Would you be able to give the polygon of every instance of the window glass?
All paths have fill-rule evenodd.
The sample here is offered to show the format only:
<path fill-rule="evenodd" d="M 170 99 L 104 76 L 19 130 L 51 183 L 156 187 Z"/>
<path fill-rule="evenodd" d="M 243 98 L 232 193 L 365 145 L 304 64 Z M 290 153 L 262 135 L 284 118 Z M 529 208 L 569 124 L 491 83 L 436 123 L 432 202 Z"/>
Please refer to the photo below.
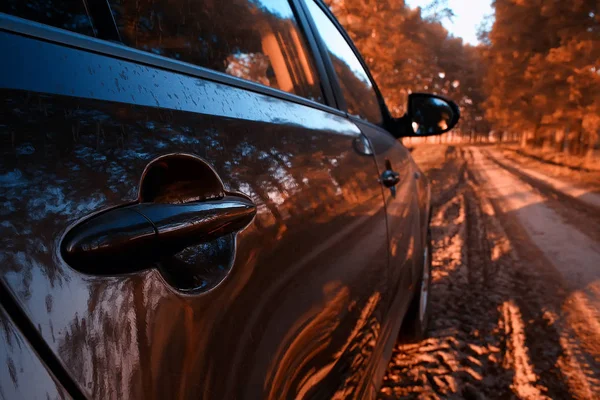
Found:
<path fill-rule="evenodd" d="M 318 101 L 322 101 L 320 85 L 302 36 L 299 31 L 292 9 L 287 1 L 273 0 L 109 0 L 123 41 L 127 45 L 160 55 L 191 63 L 306 97 Z"/>
<path fill-rule="evenodd" d="M 349 113 L 356 115 L 373 123 L 378 124 L 382 122 L 382 116 L 376 93 L 368 76 L 352 49 L 333 23 L 314 1 L 307 1 L 307 5 L 319 32 L 327 48 L 340 83 L 343 94 L 346 101 Z"/>
<path fill-rule="evenodd" d="M 94 36 L 92 25 L 83 2 L 83 0 L 0 0 L 0 12 L 41 23 L 87 35 Z"/>

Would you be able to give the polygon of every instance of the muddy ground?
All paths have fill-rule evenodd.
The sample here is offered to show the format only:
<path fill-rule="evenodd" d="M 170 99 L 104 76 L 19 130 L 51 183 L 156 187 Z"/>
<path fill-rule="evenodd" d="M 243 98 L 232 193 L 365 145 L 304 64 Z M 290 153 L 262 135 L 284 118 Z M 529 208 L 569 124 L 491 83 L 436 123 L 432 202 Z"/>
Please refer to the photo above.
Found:
<path fill-rule="evenodd" d="M 444 145 L 425 145 L 415 149 L 412 154 L 433 183 L 433 280 L 431 298 L 431 321 L 428 339 L 414 345 L 397 345 L 381 390 L 381 398 L 439 398 L 494 399 L 517 398 L 589 399 L 600 398 L 600 212 L 519 173 L 519 161 L 492 147 L 460 147 L 457 157 L 444 160 Z"/>

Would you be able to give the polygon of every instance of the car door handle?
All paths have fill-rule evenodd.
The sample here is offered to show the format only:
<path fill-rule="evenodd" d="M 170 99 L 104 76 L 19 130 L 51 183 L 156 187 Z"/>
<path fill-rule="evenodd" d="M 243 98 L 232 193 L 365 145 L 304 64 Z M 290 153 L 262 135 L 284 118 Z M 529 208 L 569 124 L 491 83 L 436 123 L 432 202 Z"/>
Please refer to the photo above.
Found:
<path fill-rule="evenodd" d="M 393 170 L 391 161 L 389 159 L 385 159 L 385 171 L 381 175 L 379 180 L 382 184 L 388 188 L 392 189 L 392 193 L 395 197 L 395 186 L 400 182 L 400 178 L 399 174 Z"/>
<path fill-rule="evenodd" d="M 251 200 L 240 196 L 228 195 L 221 198 L 180 204 L 158 203 L 142 203 L 113 209 L 92 217 L 70 230 L 63 240 L 62 252 L 64 260 L 75 266 L 85 266 L 86 270 L 101 274 L 121 273 L 136 270 L 135 266 L 145 265 L 173 255 L 187 247 L 209 241 L 221 236 L 240 230 L 250 222 L 256 213 L 256 206 Z"/>
<path fill-rule="evenodd" d="M 381 176 L 380 181 L 383 185 L 389 188 L 395 187 L 400 181 L 399 173 L 396 172 L 390 169 L 389 169 L 385 171 L 384 171 Z"/>

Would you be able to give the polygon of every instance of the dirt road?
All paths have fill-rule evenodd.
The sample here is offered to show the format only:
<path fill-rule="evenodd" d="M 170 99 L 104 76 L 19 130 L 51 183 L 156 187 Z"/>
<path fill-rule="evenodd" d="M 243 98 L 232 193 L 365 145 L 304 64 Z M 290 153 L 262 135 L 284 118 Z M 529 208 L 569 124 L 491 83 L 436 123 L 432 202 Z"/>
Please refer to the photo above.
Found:
<path fill-rule="evenodd" d="M 415 149 L 414 156 L 433 182 L 434 214 L 432 224 L 434 247 L 433 284 L 431 301 L 432 319 L 428 339 L 416 345 L 396 346 L 381 392 L 381 398 L 515 398 L 592 399 L 600 397 L 600 210 L 587 203 L 557 191 L 554 187 L 522 173 L 517 164 L 492 148 L 481 147 L 461 148 L 458 157 L 444 161 L 445 146 L 428 146 Z"/>

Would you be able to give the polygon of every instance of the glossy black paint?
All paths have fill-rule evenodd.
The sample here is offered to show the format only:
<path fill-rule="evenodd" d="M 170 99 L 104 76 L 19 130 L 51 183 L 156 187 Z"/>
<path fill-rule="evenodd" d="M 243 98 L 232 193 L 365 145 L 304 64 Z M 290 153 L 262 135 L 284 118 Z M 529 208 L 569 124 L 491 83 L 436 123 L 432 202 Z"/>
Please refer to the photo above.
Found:
<path fill-rule="evenodd" d="M 65 261 L 74 268 L 90 273 L 107 274 L 129 273 L 140 270 L 156 256 L 152 253 L 158 244 L 155 229 L 151 222 L 142 214 L 129 207 L 114 209 L 89 219 L 71 229 L 66 235 L 62 243 L 61 254 Z"/>
<path fill-rule="evenodd" d="M 345 116 L 341 111 L 279 91 L 118 45 L 78 36 L 0 15 L 0 54 L 20 54 L 5 61 L 0 78 L 0 233 L 2 240 L 0 279 L 14 305 L 33 328 L 27 334 L 44 344 L 46 362 L 58 366 L 87 398 L 188 398 L 192 399 L 374 398 L 419 273 L 428 211 L 428 184 L 410 158 L 408 151 L 381 127 Z M 88 264 L 70 258 L 75 249 L 106 249 L 101 242 L 130 258 L 95 260 Z M 399 174 L 394 193 L 379 182 L 386 168 Z M 232 224 L 223 224 L 223 214 L 214 212 L 216 205 L 228 204 Z M 319 67 L 325 94 L 337 93 Z M 311 46 L 317 42 L 309 26 L 303 27 Z M 161 239 L 173 234 L 160 257 Z M 123 249 L 139 241 L 141 247 Z"/>
<path fill-rule="evenodd" d="M 437 135 L 447 132 L 454 128 L 460 119 L 460 110 L 457 104 L 450 100 L 442 96 L 425 93 L 410 93 L 408 101 L 408 110 L 406 115 L 396 121 L 396 135 L 399 137 L 421 137 Z"/>
<path fill-rule="evenodd" d="M 71 398 L 68 393 L 62 386 L 51 370 L 47 367 L 6 311 L 4 306 L 0 306 L 0 360 L 3 364 L 3 368 L 0 374 L 0 392 L 3 398 L 8 399 L 66 399 Z"/>
<path fill-rule="evenodd" d="M 374 158 L 357 153 L 353 141 L 362 135 L 353 123 L 335 114 L 216 83 L 6 33 L 0 33 L 2 51 L 19 48 L 23 56 L 8 62 L 0 79 L 3 121 L 1 150 L 3 263 L 1 277 L 54 353 L 87 396 L 94 398 L 286 398 L 298 393 L 323 397 L 345 392 L 359 397 L 372 385 L 367 370 L 376 360 L 373 356 L 385 310 L 381 301 L 386 298 L 387 263 L 385 215 Z M 140 178 L 151 160 L 166 154 L 183 152 L 200 156 L 216 169 L 228 193 L 243 192 L 258 206 L 253 223 L 234 238 L 227 236 L 178 254 L 176 258 L 190 267 L 210 265 L 209 277 L 198 284 L 214 288 L 202 294 L 179 293 L 171 288 L 183 284 L 158 272 L 177 270 L 181 266 L 173 261 L 142 272 L 97 276 L 74 270 L 61 256 L 60 239 L 71 227 L 90 214 L 137 201 L 140 191 Z"/>
<path fill-rule="evenodd" d="M 386 304 L 389 311 L 381 330 L 381 341 L 377 351 L 379 362 L 373 366 L 372 378 L 374 386 L 379 387 L 387 368 L 400 327 L 413 295 L 416 283 L 420 275 L 422 264 L 419 256 L 424 238 L 420 239 L 428 224 L 421 223 L 420 217 L 425 215 L 429 198 L 421 194 L 422 189 L 429 187 L 427 181 L 423 177 L 424 186 L 419 187 L 413 176 L 419 169 L 412 160 L 408 150 L 392 136 L 380 127 L 355 119 L 355 123 L 370 141 L 381 176 L 391 169 L 398 182 L 390 187 L 382 185 L 382 190 L 387 219 L 387 246 L 389 262 Z"/>
<path fill-rule="evenodd" d="M 247 226 L 256 213 L 256 207 L 250 200 L 235 196 L 228 196 L 217 200 L 180 204 L 144 203 L 111 210 L 85 221 L 68 232 L 62 244 L 62 255 L 70 265 L 85 272 L 101 274 L 114 274 L 135 272 L 150 267 L 151 263 L 176 254 L 188 247 L 211 241 L 219 237 L 236 232 Z"/>
<path fill-rule="evenodd" d="M 394 197 L 395 197 L 395 187 L 400 181 L 399 173 L 395 172 L 392 168 L 391 162 L 387 158 L 385 161 L 385 171 L 381 175 L 381 181 L 384 186 L 391 189 Z"/>
<path fill-rule="evenodd" d="M 221 236 L 235 233 L 248 225 L 256 213 L 256 205 L 245 196 L 226 192 L 220 178 L 212 167 L 198 157 L 186 154 L 170 154 L 152 160 L 142 174 L 137 203 L 103 211 L 84 220 L 69 230 L 62 242 L 61 255 L 73 267 L 83 272 L 98 274 L 121 274 L 141 271 L 152 267 L 152 263 L 170 258 L 186 248 L 209 242 Z M 187 277 L 181 277 L 179 281 L 185 281 Z"/>

